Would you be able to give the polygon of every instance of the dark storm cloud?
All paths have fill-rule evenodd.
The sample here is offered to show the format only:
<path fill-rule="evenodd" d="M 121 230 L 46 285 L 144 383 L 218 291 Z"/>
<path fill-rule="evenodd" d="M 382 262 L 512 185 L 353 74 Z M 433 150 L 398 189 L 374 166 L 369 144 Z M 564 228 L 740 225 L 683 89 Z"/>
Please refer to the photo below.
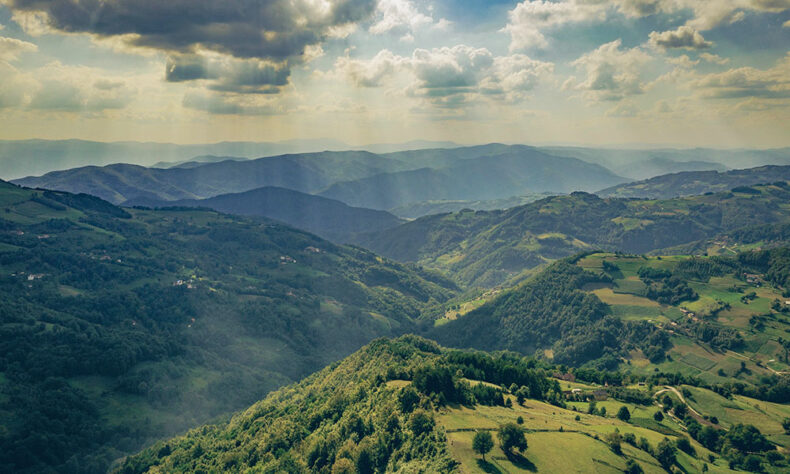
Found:
<path fill-rule="evenodd" d="M 95 34 L 100 36 L 139 35 L 128 40 L 133 45 L 177 52 L 193 52 L 198 46 L 240 58 L 255 58 L 281 60 L 302 56 L 305 46 L 323 41 L 330 32 L 331 28 L 361 21 L 369 17 L 375 9 L 376 0 L 330 0 L 325 9 L 317 2 L 305 0 L 146 0 L 8 0 L 8 4 L 13 10 L 46 13 L 50 27 L 66 32 Z"/>
<path fill-rule="evenodd" d="M 200 80 L 210 80 L 209 89 L 226 92 L 251 93 L 277 93 L 279 88 L 288 84 L 291 69 L 284 64 L 273 64 L 254 59 L 248 60 L 231 60 L 224 58 L 208 58 L 196 55 L 181 55 L 168 58 L 166 69 L 166 80 L 170 82 L 180 82 Z"/>
<path fill-rule="evenodd" d="M 133 46 L 157 49 L 170 54 L 166 67 L 166 80 L 170 82 L 208 80 L 207 87 L 217 91 L 247 93 L 277 93 L 290 79 L 290 67 L 301 62 L 307 46 L 319 44 L 345 26 L 365 20 L 374 12 L 378 0 L 64 0 L 5 0 L 13 10 L 24 12 L 44 12 L 49 27 L 64 32 L 93 34 L 102 37 L 123 37 L 124 41 Z M 206 50 L 235 58 L 231 60 L 200 54 Z"/>

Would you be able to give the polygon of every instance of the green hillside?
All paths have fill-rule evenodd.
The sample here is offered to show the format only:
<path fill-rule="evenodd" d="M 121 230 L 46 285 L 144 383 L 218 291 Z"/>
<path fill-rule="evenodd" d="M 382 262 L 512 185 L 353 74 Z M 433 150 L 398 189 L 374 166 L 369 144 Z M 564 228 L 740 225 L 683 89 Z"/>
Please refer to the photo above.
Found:
<path fill-rule="evenodd" d="M 415 262 L 450 273 L 466 285 L 492 287 L 521 276 L 524 271 L 579 252 L 598 249 L 642 253 L 688 244 L 723 235 L 735 238 L 738 231 L 771 224 L 785 224 L 790 222 L 790 189 L 785 182 L 777 184 L 739 188 L 730 192 L 665 200 L 607 199 L 584 193 L 550 197 L 533 203 L 503 211 L 469 211 L 424 217 L 389 230 L 360 237 L 357 243 L 378 253 L 400 261 Z"/>
<path fill-rule="evenodd" d="M 136 456 L 125 459 L 117 473 L 204 472 L 340 472 L 357 473 L 396 472 L 624 472 L 659 473 L 678 468 L 684 472 L 732 472 L 730 468 L 782 472 L 787 469 L 788 438 L 777 423 L 767 423 L 762 433 L 747 422 L 758 420 L 762 411 L 785 418 L 790 412 L 785 406 L 738 397 L 729 400 L 699 386 L 670 386 L 665 375 L 658 374 L 648 378 L 625 378 L 605 386 L 593 380 L 597 374 L 577 370 L 564 376 L 578 378 L 574 383 L 551 378 L 558 368 L 511 354 L 492 354 L 444 349 L 429 341 L 411 336 L 393 340 L 378 339 L 348 358 L 271 395 L 225 422 L 205 426 L 173 439 L 157 443 Z M 475 452 L 473 438 L 488 433 L 492 437 L 486 457 Z M 742 408 L 737 418 L 725 416 L 723 410 L 736 403 Z M 665 397 L 675 400 L 670 407 Z"/>
<path fill-rule="evenodd" d="M 110 461 L 157 438 L 203 423 L 214 417 L 248 405 L 271 391 L 345 356 L 375 337 L 412 331 L 424 309 L 457 295 L 455 284 L 436 274 L 388 261 L 362 249 L 337 246 L 319 238 L 270 221 L 239 218 L 205 210 L 177 209 L 158 211 L 119 208 L 91 196 L 23 189 L 0 181 L 0 472 L 103 472 Z"/>
<path fill-rule="evenodd" d="M 678 374 L 704 385 L 720 387 L 723 392 L 741 394 L 779 403 L 790 402 L 790 303 L 790 250 L 784 248 L 767 251 L 741 253 L 736 257 L 652 257 L 597 253 L 557 262 L 523 284 L 497 294 L 486 294 L 471 308 L 448 315 L 426 334 L 448 346 L 489 350 L 511 350 L 526 354 L 535 354 L 557 363 L 607 370 L 624 370 L 634 374 L 650 375 L 657 371 Z M 453 299 L 442 306 L 459 307 Z"/>
<path fill-rule="evenodd" d="M 671 334 L 671 347 L 663 358 L 635 350 L 629 356 L 633 370 L 648 372 L 656 369 L 686 374 L 713 383 L 746 383 L 773 376 L 790 374 L 785 339 L 790 339 L 790 307 L 787 303 L 787 272 L 790 256 L 786 248 L 772 251 L 745 253 L 733 258 L 651 257 L 594 254 L 579 261 L 578 265 L 592 272 L 604 272 L 612 278 L 611 283 L 588 286 L 587 290 L 609 306 L 610 313 L 619 318 L 630 321 L 646 321 L 664 329 Z"/>
<path fill-rule="evenodd" d="M 703 194 L 710 192 L 723 192 L 741 186 L 750 186 L 761 183 L 790 180 L 790 166 L 781 166 L 769 165 L 754 168 L 725 171 L 687 171 L 651 177 L 642 181 L 617 185 L 600 191 L 597 195 L 611 197 L 668 199 L 679 196 Z"/>

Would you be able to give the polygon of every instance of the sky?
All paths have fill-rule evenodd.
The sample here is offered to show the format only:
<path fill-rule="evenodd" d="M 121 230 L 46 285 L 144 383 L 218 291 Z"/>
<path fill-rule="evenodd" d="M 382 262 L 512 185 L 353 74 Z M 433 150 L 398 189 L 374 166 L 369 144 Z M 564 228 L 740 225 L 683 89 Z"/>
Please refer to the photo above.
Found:
<path fill-rule="evenodd" d="M 790 0 L 527 0 L 523 1 L 423 0 L 0 0 L 0 139 L 77 138 L 101 141 L 124 140 L 193 143 L 331 138 L 355 145 L 419 140 L 449 140 L 464 144 L 495 142 L 545 144 L 743 148 L 790 147 Z"/>

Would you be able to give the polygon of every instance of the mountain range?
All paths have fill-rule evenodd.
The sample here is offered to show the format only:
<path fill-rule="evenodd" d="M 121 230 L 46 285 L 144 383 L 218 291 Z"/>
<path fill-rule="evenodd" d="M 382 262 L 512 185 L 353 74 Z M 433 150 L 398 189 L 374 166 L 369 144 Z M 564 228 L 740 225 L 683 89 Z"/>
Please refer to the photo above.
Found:
<path fill-rule="evenodd" d="M 204 199 L 167 201 L 139 198 L 124 202 L 123 206 L 172 207 L 186 207 L 209 208 L 223 213 L 247 216 L 257 216 L 270 218 L 338 242 L 350 241 L 356 234 L 382 231 L 395 227 L 404 221 L 387 212 L 349 206 L 339 201 L 278 187 L 265 187 L 241 193 L 226 194 Z"/>
<path fill-rule="evenodd" d="M 662 200 L 638 200 L 622 198 L 601 198 L 592 194 L 576 192 L 569 195 L 549 197 L 532 203 L 502 211 L 464 211 L 423 217 L 384 232 L 360 235 L 355 243 L 396 260 L 414 262 L 451 273 L 464 284 L 485 287 L 500 285 L 528 270 L 545 264 L 555 259 L 594 249 L 607 249 L 641 253 L 687 244 L 752 227 L 790 221 L 790 213 L 784 204 L 790 199 L 790 187 L 782 182 L 775 185 L 744 187 L 729 192 Z"/>

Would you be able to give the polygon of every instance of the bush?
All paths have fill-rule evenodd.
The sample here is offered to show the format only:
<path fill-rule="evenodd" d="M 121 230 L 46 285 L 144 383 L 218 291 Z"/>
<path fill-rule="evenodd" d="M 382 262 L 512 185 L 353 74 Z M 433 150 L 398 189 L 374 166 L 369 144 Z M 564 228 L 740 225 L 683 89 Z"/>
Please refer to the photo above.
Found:
<path fill-rule="evenodd" d="M 621 420 L 622 421 L 627 422 L 629 421 L 631 416 L 629 411 L 627 407 L 626 406 L 622 406 L 617 413 L 617 418 Z"/>

